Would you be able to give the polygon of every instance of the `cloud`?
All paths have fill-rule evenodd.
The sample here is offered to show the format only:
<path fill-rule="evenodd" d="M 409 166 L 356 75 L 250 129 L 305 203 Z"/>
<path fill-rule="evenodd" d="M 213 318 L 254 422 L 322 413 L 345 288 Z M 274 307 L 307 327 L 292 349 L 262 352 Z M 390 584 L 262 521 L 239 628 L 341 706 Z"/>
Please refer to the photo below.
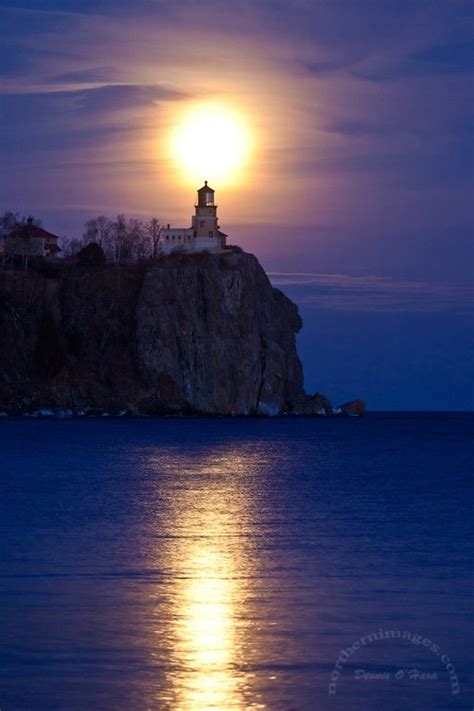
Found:
<path fill-rule="evenodd" d="M 352 66 L 356 62 L 349 60 L 339 59 L 341 60 L 324 60 L 307 62 L 309 61 L 303 61 L 300 65 L 304 70 L 313 75 L 319 76 L 323 76 L 334 73 Z"/>
<path fill-rule="evenodd" d="M 0 5 L 0 12 L 16 17 L 44 17 L 48 19 L 53 18 L 68 18 L 76 19 L 79 17 L 89 18 L 98 14 L 92 11 L 97 11 L 97 4 L 96 0 L 62 0 L 42 0 L 41 7 L 33 7 L 38 4 L 35 0 L 4 0 Z M 28 4 L 33 6 L 28 8 Z"/>
<path fill-rule="evenodd" d="M 474 41 L 460 43 L 442 44 L 436 45 L 415 54 L 411 57 L 411 61 L 422 71 L 428 71 L 438 73 L 461 73 L 472 72 L 473 68 L 474 52 Z"/>
<path fill-rule="evenodd" d="M 147 112 L 154 110 L 155 105 L 163 101 L 176 101 L 186 98 L 186 94 L 170 86 L 106 85 L 94 88 L 32 93 L 9 94 L 2 97 L 2 111 L 5 129 L 1 141 L 6 150 L 14 149 L 16 144 L 15 137 L 20 134 L 24 149 L 31 149 L 36 146 L 46 152 L 60 145 L 74 147 L 76 138 L 82 138 L 81 145 L 86 136 L 95 137 L 102 145 L 104 140 L 112 140 L 117 131 L 130 131 L 139 123 L 143 125 Z M 31 116 L 36 117 L 32 123 Z M 106 135 L 107 129 L 111 135 Z"/>
<path fill-rule="evenodd" d="M 109 83 L 118 79 L 118 74 L 116 68 L 109 66 L 105 66 L 101 67 L 94 67 L 83 70 L 79 70 L 68 72 L 54 76 L 49 80 L 53 83 L 68 84 Z"/>
<path fill-rule="evenodd" d="M 189 95 L 176 89 L 165 86 L 114 85 L 108 85 L 99 87 L 67 93 L 68 98 L 74 93 L 76 106 L 80 111 L 93 112 L 114 111 L 123 108 L 149 106 L 158 101 L 176 100 L 188 98 Z"/>
<path fill-rule="evenodd" d="M 472 73 L 473 69 L 474 49 L 474 42 L 454 42 L 433 45 L 421 50 L 413 52 L 404 57 L 376 56 L 351 67 L 348 71 L 355 77 L 376 82 L 390 82 L 405 79 L 444 75 L 455 75 Z"/>
<path fill-rule="evenodd" d="M 334 133 L 352 137 L 371 136 L 383 136 L 399 132 L 401 128 L 396 126 L 387 124 L 382 122 L 376 123 L 365 121 L 352 120 L 348 118 L 347 120 L 329 122 L 324 130 L 329 133 Z"/>
<path fill-rule="evenodd" d="M 268 274 L 273 285 L 284 290 L 300 304 L 321 310 L 330 310 L 350 312 L 376 312 L 380 313 L 413 312 L 424 312 L 437 313 L 453 311 L 460 312 L 474 312 L 474 287 L 413 281 L 397 281 L 390 278 L 375 276 L 355 276 L 336 274 L 298 273 L 273 273 Z"/>

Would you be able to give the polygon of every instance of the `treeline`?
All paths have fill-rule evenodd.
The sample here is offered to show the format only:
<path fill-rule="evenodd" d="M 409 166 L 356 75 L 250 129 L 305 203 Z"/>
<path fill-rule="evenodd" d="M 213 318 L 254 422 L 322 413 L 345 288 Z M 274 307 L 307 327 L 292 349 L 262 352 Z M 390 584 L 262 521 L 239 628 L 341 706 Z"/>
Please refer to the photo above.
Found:
<path fill-rule="evenodd" d="M 108 262 L 115 263 L 123 263 L 138 262 L 150 259 L 155 259 L 159 256 L 160 246 L 160 238 L 163 226 L 158 219 L 154 217 L 147 221 L 131 218 L 124 215 L 118 215 L 114 220 L 102 215 L 87 221 L 82 237 L 78 238 L 61 237 L 62 256 L 67 257 L 73 256 L 90 244 L 94 243 L 100 246 Z M 30 220 L 32 224 L 42 227 L 42 222 L 33 216 L 26 217 L 7 209 L 0 217 L 0 237 L 12 236 Z"/>
<path fill-rule="evenodd" d="M 18 213 L 11 210 L 5 210 L 0 216 L 0 236 L 4 237 L 5 236 L 13 233 L 20 228 L 26 226 L 28 220 L 31 220 L 31 224 L 42 228 L 42 221 L 33 216 L 23 216 Z"/>
<path fill-rule="evenodd" d="M 156 217 L 146 222 L 138 219 L 128 218 L 124 215 L 118 215 L 115 221 L 103 215 L 90 220 L 86 223 L 83 236 L 79 239 L 64 240 L 64 250 L 65 256 L 72 256 L 91 243 L 97 243 L 102 249 L 107 261 L 114 263 L 123 263 L 138 262 L 150 259 L 156 259 L 159 255 L 159 241 L 163 226 Z"/>

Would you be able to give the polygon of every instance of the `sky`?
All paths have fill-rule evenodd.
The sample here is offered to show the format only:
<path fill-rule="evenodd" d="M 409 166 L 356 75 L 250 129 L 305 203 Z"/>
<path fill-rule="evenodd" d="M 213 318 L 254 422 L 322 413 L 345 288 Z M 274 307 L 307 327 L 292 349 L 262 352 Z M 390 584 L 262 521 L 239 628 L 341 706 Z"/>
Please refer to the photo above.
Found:
<path fill-rule="evenodd" d="M 176 0 L 20 0 L 0 3 L 1 42 L 0 47 L 0 207 L 38 216 L 49 231 L 71 237 L 80 236 L 86 220 L 99 214 L 159 218 L 164 223 L 188 226 L 194 200 L 193 180 L 185 180 L 169 149 L 169 136 L 185 109 L 209 101 L 215 111 L 238 110 L 253 137 L 249 157 L 236 180 L 218 185 L 206 174 L 216 192 L 221 225 L 232 242 L 257 255 L 273 282 L 298 304 L 305 324 L 297 339 L 308 391 L 322 391 L 337 403 L 363 396 L 370 409 L 434 410 L 473 409 L 474 306 L 472 177 L 473 169 L 473 4 L 459 0 L 244 0 L 239 2 Z"/>

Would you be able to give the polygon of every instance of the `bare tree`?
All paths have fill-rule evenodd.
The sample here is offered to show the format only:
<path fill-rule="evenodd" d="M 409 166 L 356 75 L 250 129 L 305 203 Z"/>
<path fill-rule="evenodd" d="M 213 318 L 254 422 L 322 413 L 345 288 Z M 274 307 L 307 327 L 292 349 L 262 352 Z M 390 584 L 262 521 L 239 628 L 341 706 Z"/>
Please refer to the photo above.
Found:
<path fill-rule="evenodd" d="M 64 239 L 63 253 L 65 257 L 71 257 L 75 255 L 83 248 L 84 244 L 82 239 L 76 238 L 70 239 Z"/>
<path fill-rule="evenodd" d="M 117 264 L 143 261 L 151 258 L 155 259 L 159 256 L 160 248 L 160 238 L 163 227 L 157 218 L 153 218 L 146 223 L 136 218 L 129 218 L 121 214 L 113 220 L 104 216 L 99 216 L 88 221 L 85 226 L 84 234 L 80 240 L 70 240 L 65 250 L 67 256 L 74 254 L 84 247 L 94 242 L 100 245 L 108 261 Z"/>
<path fill-rule="evenodd" d="M 162 232 L 164 227 L 156 217 L 154 217 L 146 224 L 145 228 L 148 236 L 151 243 L 152 254 L 151 255 L 154 260 L 156 260 L 159 254 L 160 248 L 160 240 Z"/>
<path fill-rule="evenodd" d="M 132 261 L 139 262 L 149 258 L 150 254 L 150 247 L 147 233 L 144 225 L 142 221 L 133 218 L 129 223 L 130 242 Z"/>
<path fill-rule="evenodd" d="M 81 241 L 80 242 L 80 248 L 81 248 L 93 242 L 98 243 L 102 248 L 105 254 L 109 255 L 111 251 L 113 242 L 113 234 L 112 236 L 113 226 L 111 220 L 105 216 L 101 215 L 86 222 L 86 228 Z"/>
<path fill-rule="evenodd" d="M 0 234 L 5 235 L 11 234 L 20 228 L 25 226 L 28 222 L 37 227 L 42 227 L 42 221 L 33 216 L 21 216 L 17 211 L 16 213 L 10 210 L 5 210 L 0 216 Z"/>

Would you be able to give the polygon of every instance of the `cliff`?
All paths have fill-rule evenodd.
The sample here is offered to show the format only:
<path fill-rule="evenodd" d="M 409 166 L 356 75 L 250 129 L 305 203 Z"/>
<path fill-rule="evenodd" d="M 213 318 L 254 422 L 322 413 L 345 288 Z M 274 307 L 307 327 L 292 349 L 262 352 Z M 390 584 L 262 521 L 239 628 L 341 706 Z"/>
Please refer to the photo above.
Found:
<path fill-rule="evenodd" d="M 273 288 L 255 256 L 230 251 L 223 255 L 173 255 L 149 266 L 42 265 L 33 272 L 2 271 L 0 275 L 0 410 L 13 414 L 29 413 L 40 410 L 105 411 L 151 414 L 168 413 L 191 413 L 233 415 L 296 413 L 313 414 L 332 407 L 322 396 L 306 397 L 303 388 L 303 375 L 295 344 L 295 336 L 302 324 L 296 307 L 282 292 Z"/>

